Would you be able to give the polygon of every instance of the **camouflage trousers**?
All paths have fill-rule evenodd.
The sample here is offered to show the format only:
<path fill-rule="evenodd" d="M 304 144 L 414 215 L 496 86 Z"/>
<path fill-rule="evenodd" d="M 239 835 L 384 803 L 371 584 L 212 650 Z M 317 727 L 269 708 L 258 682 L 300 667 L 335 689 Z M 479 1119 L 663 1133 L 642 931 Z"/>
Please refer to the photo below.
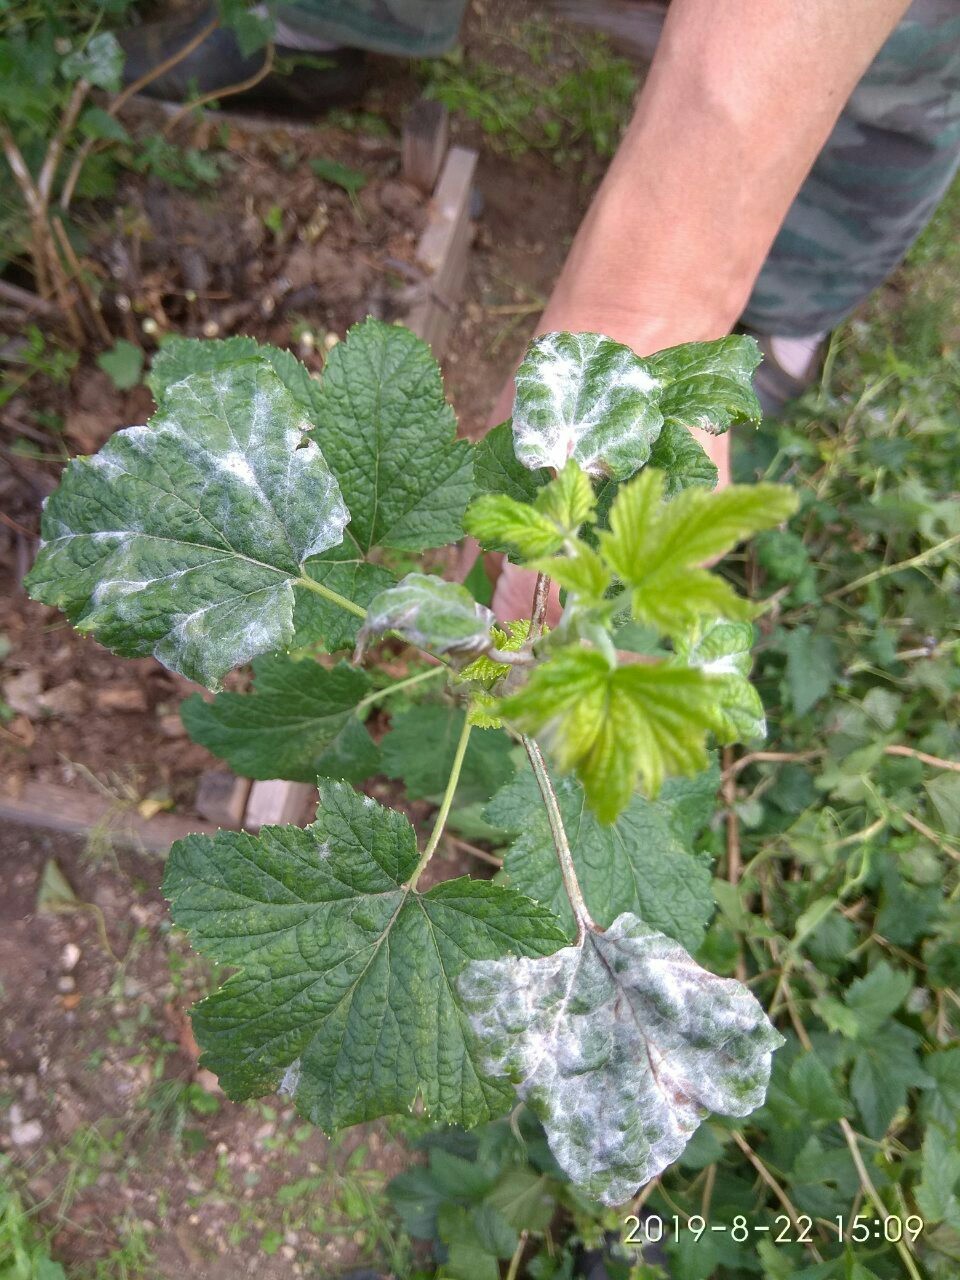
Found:
<path fill-rule="evenodd" d="M 890 275 L 931 217 L 960 165 L 960 0 L 915 0 L 856 88 L 790 210 L 758 278 L 741 322 L 758 332 L 794 337 L 829 331 Z"/>

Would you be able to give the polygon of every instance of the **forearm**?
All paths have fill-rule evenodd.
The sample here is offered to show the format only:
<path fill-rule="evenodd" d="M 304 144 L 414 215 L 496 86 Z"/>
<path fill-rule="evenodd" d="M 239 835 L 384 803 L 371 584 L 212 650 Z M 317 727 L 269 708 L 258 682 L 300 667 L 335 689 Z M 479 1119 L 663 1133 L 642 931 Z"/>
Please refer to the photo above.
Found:
<path fill-rule="evenodd" d="M 856 83 L 908 5 L 905 0 L 673 0 L 658 52 L 627 133 L 576 238 L 541 323 L 541 331 L 557 328 L 598 329 L 642 351 L 725 334 L 738 318 L 784 215 Z"/>

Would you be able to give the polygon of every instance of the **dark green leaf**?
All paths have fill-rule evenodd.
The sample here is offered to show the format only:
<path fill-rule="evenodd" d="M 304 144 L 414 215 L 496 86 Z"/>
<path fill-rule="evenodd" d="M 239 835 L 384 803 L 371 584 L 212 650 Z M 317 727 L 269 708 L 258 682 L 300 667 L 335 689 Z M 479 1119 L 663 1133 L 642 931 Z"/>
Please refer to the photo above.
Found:
<path fill-rule="evenodd" d="M 193 1018 L 205 1065 L 217 1073 L 227 1094 L 237 1100 L 285 1088 L 303 1115 L 327 1130 L 411 1108 L 418 1097 L 436 1120 L 469 1126 L 509 1109 L 513 1090 L 485 1072 L 454 982 L 466 962 L 510 953 L 543 955 L 563 942 L 560 928 L 545 910 L 518 894 L 483 881 L 446 881 L 423 895 L 405 886 L 419 860 L 414 830 L 403 815 L 380 806 L 341 783 L 321 781 L 317 821 L 309 828 L 265 827 L 258 837 L 232 832 L 187 837 L 172 847 L 164 882 L 176 922 L 188 930 L 195 945 L 211 959 L 240 968 L 218 991 L 195 1007 Z"/>
<path fill-rule="evenodd" d="M 604 928 L 624 912 L 630 912 L 693 951 L 699 945 L 714 907 L 709 865 L 688 853 L 674 836 L 674 825 L 687 826 L 687 815 L 679 815 L 664 794 L 655 803 L 635 795 L 613 824 L 604 827 L 586 807 L 582 785 L 569 777 L 558 780 L 555 788 L 578 876 L 591 916 Z M 516 837 L 505 855 L 504 869 L 514 887 L 547 906 L 559 917 L 572 937 L 574 921 L 564 889 L 544 806 L 533 774 L 527 769 L 497 794 L 485 811 L 486 820 Z"/>
<path fill-rule="evenodd" d="M 380 753 L 356 715 L 356 706 L 370 687 L 367 675 L 342 662 L 330 670 L 310 660 L 300 661 L 277 655 L 254 660 L 254 683 L 250 694 L 219 693 L 213 702 L 205 702 L 198 694 L 183 703 L 180 714 L 191 738 L 227 762 L 239 775 L 260 779 L 283 778 L 313 783 L 319 775 L 358 781 L 378 771 Z"/>
<path fill-rule="evenodd" d="M 449 777 L 457 744 L 463 727 L 464 713 L 462 709 L 447 704 L 423 703 L 394 716 L 390 729 L 382 740 L 382 770 L 388 776 L 402 779 L 409 798 L 440 797 Z M 457 792 L 457 805 L 467 805 L 487 800 L 512 777 L 514 768 L 509 755 L 510 741 L 501 730 L 476 730 L 471 734 Z"/>
<path fill-rule="evenodd" d="M 718 434 L 735 425 L 746 422 L 759 423 L 762 411 L 752 386 L 752 376 L 761 359 L 756 339 L 739 334 L 712 341 L 685 344 L 660 351 L 650 358 L 651 371 L 661 384 L 660 407 L 665 423 L 674 423 Z"/>
<path fill-rule="evenodd" d="M 413 550 L 443 546 L 461 537 L 463 512 L 473 491 L 473 471 L 470 445 L 454 439 L 456 426 L 452 408 L 446 403 L 439 369 L 427 345 L 405 328 L 370 319 L 350 329 L 345 341 L 335 346 L 327 361 L 321 387 L 313 402 L 314 436 L 339 481 L 352 519 L 348 533 L 364 554 L 377 545 Z"/>

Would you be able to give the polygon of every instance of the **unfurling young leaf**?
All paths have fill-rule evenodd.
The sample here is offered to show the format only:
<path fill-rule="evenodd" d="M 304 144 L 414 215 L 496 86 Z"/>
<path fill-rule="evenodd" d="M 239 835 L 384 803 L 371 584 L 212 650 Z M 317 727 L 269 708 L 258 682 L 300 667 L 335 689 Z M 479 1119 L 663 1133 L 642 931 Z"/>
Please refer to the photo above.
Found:
<path fill-rule="evenodd" d="M 572 459 L 562 471 L 535 494 L 532 504 L 521 502 L 505 494 L 484 494 L 474 501 L 466 513 L 463 527 L 486 548 L 496 550 L 506 547 L 514 549 L 525 559 L 548 555 L 558 550 L 568 540 L 576 537 L 582 525 L 593 520 L 596 500 L 589 477 Z"/>
<path fill-rule="evenodd" d="M 188 837 L 173 846 L 163 882 L 176 922 L 188 930 L 196 947 L 211 959 L 241 968 L 194 1010 L 194 1025 L 205 1065 L 217 1073 L 228 1096 L 239 1100 L 283 1088 L 292 1094 L 301 1113 L 327 1130 L 409 1109 L 420 1096 L 427 1113 L 442 1122 L 470 1125 L 507 1111 L 515 1099 L 510 1083 L 485 1071 L 454 981 L 470 959 L 547 954 L 565 941 L 551 913 L 515 892 L 484 881 L 449 880 L 422 894 L 406 886 L 419 861 L 415 833 L 406 818 L 339 783 L 323 781 L 316 823 L 306 829 L 267 827 L 257 837 L 234 832 Z"/>
<path fill-rule="evenodd" d="M 714 907 L 710 863 L 687 852 L 678 834 L 688 843 L 692 835 L 685 811 L 678 812 L 666 786 L 655 803 L 635 794 L 613 824 L 604 827 L 587 807 L 581 783 L 568 776 L 555 781 L 555 790 L 578 877 L 591 917 L 604 928 L 623 912 L 631 912 L 693 951 L 699 945 Z M 548 820 L 536 782 L 530 770 L 525 770 L 496 794 L 484 812 L 486 821 L 516 836 L 503 858 L 510 885 L 548 907 L 563 921 L 571 938 L 574 932 L 574 919 L 565 892 Z M 713 770 L 710 785 L 708 813 L 712 813 L 719 778 Z M 681 790 L 676 801 L 681 806 L 687 798 Z"/>
<path fill-rule="evenodd" d="M 602 822 L 612 822 L 628 803 L 640 774 L 650 795 L 655 797 L 665 777 L 671 774 L 691 775 L 707 767 L 706 732 L 722 729 L 711 678 L 700 671 L 676 666 L 639 664 L 613 668 L 599 651 L 572 647 L 558 652 L 549 663 L 535 668 L 526 686 L 501 704 L 504 717 L 526 731 L 543 734 L 544 743 L 551 748 L 562 771 L 576 769 L 591 807 Z"/>
<path fill-rule="evenodd" d="M 734 980 L 718 978 L 699 967 L 681 946 L 625 913 L 604 933 L 589 931 L 583 942 L 546 958 L 474 962 L 464 970 L 458 986 L 475 1032 L 486 1048 L 486 1070 L 507 1073 L 544 1125 L 555 1159 L 576 1183 L 605 1204 L 618 1205 L 679 1157 L 707 1112 L 743 1117 L 762 1104 L 769 1079 L 772 1052 L 783 1042 L 748 989 Z"/>
<path fill-rule="evenodd" d="M 661 384 L 660 409 L 665 423 L 697 428 L 720 435 L 732 426 L 744 423 L 760 423 L 761 408 L 752 384 L 753 375 L 762 358 L 756 340 L 746 335 L 731 335 L 717 340 L 685 344 L 659 351 L 648 359 L 652 374 Z"/>
<path fill-rule="evenodd" d="M 396 585 L 380 593 L 371 601 L 366 620 L 357 637 L 361 646 L 388 631 L 396 631 L 409 642 L 435 654 L 450 656 L 451 660 L 467 662 L 491 647 L 490 633 L 495 617 L 488 608 L 477 603 L 465 587 L 432 575 L 410 573 Z"/>
<path fill-rule="evenodd" d="M 512 426 L 516 456 L 530 470 L 547 467 L 561 471 L 572 457 L 590 475 L 625 479 L 646 463 L 664 421 L 658 406 L 660 385 L 649 364 L 628 347 L 596 333 L 551 333 L 534 340 L 517 372 Z"/>
<path fill-rule="evenodd" d="M 687 488 L 668 503 L 663 502 L 665 484 L 663 474 L 649 468 L 620 490 L 610 511 L 610 531 L 599 534 L 601 555 L 623 583 L 630 587 L 633 617 L 659 627 L 666 635 L 682 636 L 701 616 L 748 620 L 757 610 L 702 564 L 726 553 L 736 542 L 761 529 L 770 528 L 788 517 L 796 507 L 796 496 L 785 487 L 773 485 L 731 486 L 715 494 L 700 488 Z"/>
<path fill-rule="evenodd" d="M 305 560 L 341 543 L 348 515 L 337 483 L 317 445 L 302 442 L 307 423 L 300 407 L 267 364 L 257 361 L 193 376 L 169 389 L 150 424 L 117 432 L 96 456 L 71 461 L 43 513 L 41 550 L 26 583 L 35 598 L 63 609 L 80 631 L 90 632 L 109 649 L 126 656 L 153 655 L 174 670 L 216 689 L 221 674 L 261 653 L 284 648 L 293 637 L 293 583 L 301 576 Z"/>
<path fill-rule="evenodd" d="M 297 661 L 279 654 L 254 659 L 254 684 L 250 693 L 221 692 L 210 704 L 196 694 L 182 703 L 181 716 L 191 738 L 225 760 L 242 777 L 265 779 L 282 778 L 313 783 L 319 776 L 358 781 L 379 771 L 379 751 L 356 714 L 357 705 L 371 687 L 366 674 L 341 662 L 329 670 L 310 660 Z"/>

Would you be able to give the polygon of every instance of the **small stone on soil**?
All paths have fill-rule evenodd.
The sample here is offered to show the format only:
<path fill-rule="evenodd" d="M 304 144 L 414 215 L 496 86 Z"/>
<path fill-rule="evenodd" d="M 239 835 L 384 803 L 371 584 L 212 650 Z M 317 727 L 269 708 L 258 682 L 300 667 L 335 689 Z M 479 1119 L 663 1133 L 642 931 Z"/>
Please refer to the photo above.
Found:
<path fill-rule="evenodd" d="M 65 945 L 61 954 L 61 968 L 66 973 L 71 973 L 80 960 L 81 954 L 81 949 L 76 943 L 70 942 Z"/>
<path fill-rule="evenodd" d="M 148 702 L 144 690 L 135 686 L 112 686 L 97 690 L 95 697 L 96 704 L 99 710 L 133 713 L 140 713 L 148 711 Z"/>
<path fill-rule="evenodd" d="M 11 1126 L 10 1133 L 11 1141 L 18 1146 L 25 1146 L 35 1144 L 43 1138 L 43 1128 L 39 1121 L 33 1120 Z"/>

